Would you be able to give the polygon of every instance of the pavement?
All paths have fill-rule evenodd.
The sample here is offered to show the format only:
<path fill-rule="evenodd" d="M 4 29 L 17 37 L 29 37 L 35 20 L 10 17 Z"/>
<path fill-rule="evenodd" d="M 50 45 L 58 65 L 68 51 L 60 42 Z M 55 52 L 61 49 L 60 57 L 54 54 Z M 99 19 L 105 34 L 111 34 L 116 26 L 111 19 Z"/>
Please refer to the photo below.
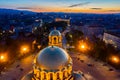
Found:
<path fill-rule="evenodd" d="M 70 53 L 71 58 L 72 56 L 73 62 L 73 70 L 76 71 L 80 71 L 84 73 L 86 75 L 87 79 L 88 80 L 120 80 L 120 72 L 116 70 L 112 67 L 110 65 L 104 66 L 103 67 L 104 62 L 96 61 L 89 57 L 89 56 L 82 54 L 79 53 L 79 56 L 78 54 L 73 52 L 74 53 Z M 114 70 L 113 71 L 109 71 L 110 68 Z M 92 64 L 92 66 L 90 65 L 88 64 Z"/>
<path fill-rule="evenodd" d="M 1 76 L 0 74 L 0 80 L 19 80 L 26 74 L 31 70 L 32 70 L 33 63 L 34 55 L 29 55 L 31 56 L 26 57 L 19 61 L 17 61 L 13 64 L 12 64 L 10 68 L 6 69 L 6 70 L 4 73 L 3 71 Z"/>
<path fill-rule="evenodd" d="M 91 58 L 83 54 L 78 55 L 77 53 L 71 52 L 69 53 L 72 58 L 73 62 L 73 71 L 78 71 L 83 72 L 84 76 L 85 76 L 86 80 L 120 80 L 120 72 L 116 70 L 113 68 L 114 70 L 112 71 L 107 70 L 110 68 L 112 68 L 112 67 L 108 65 L 109 66 L 103 66 L 104 63 L 102 62 L 97 61 L 97 62 Z M 17 61 L 13 64 L 12 65 L 9 69 L 6 70 L 6 72 L 2 72 L 2 75 L 0 76 L 0 80 L 19 80 L 26 74 L 30 71 L 32 70 L 34 55 L 31 55 L 19 61 Z M 92 64 L 95 66 L 88 66 L 88 64 Z M 78 59 L 79 57 L 79 61 Z"/>

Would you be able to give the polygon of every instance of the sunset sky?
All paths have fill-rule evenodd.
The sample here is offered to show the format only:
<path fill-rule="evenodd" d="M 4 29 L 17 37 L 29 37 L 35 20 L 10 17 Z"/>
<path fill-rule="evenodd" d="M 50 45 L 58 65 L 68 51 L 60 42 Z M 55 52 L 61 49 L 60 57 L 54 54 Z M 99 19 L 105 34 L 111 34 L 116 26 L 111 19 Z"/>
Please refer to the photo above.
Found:
<path fill-rule="evenodd" d="M 92 13 L 116 13 L 120 12 L 120 0 L 0 0 L 0 8 L 14 9 L 23 10 L 28 10 L 38 12 L 77 12 Z"/>

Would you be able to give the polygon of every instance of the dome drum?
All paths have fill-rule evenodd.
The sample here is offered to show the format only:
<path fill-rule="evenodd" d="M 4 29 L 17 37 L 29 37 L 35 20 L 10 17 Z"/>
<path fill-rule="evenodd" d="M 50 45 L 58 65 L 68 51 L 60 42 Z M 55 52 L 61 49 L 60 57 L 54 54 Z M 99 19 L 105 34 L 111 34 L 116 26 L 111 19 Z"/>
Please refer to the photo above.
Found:
<path fill-rule="evenodd" d="M 39 78 L 42 79 L 40 78 L 49 80 L 50 77 L 49 76 L 48 77 L 44 77 L 46 76 L 52 74 L 52 76 L 51 77 L 54 78 L 53 80 L 59 79 L 60 80 L 60 79 L 63 80 L 63 78 L 69 78 L 67 77 L 71 76 L 72 69 L 71 71 L 70 69 L 70 73 L 68 70 L 53 72 L 49 72 L 41 71 L 41 72 L 38 70 L 35 71 L 34 69 L 34 72 L 35 78 Z"/>

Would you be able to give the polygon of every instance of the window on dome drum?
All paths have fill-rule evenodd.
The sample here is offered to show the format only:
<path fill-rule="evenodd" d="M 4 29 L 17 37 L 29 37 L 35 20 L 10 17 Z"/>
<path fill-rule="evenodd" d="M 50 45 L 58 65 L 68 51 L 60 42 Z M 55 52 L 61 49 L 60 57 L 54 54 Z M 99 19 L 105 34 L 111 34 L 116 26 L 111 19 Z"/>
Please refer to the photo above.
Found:
<path fill-rule="evenodd" d="M 56 40 L 58 39 L 54 38 L 54 43 L 58 42 Z"/>
<path fill-rule="evenodd" d="M 50 80 L 53 80 L 53 75 L 54 74 L 50 73 Z"/>
<path fill-rule="evenodd" d="M 44 73 L 44 79 L 46 79 L 46 73 Z"/>
<path fill-rule="evenodd" d="M 63 73 L 63 78 L 65 78 L 65 70 Z"/>
<path fill-rule="evenodd" d="M 57 73 L 57 79 L 59 79 L 59 73 Z"/>

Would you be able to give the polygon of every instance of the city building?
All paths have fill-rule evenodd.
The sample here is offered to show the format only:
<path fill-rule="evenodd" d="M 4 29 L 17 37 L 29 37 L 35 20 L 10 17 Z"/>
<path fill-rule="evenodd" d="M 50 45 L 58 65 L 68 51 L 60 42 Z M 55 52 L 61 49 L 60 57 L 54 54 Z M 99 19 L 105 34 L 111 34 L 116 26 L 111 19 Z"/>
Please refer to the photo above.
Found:
<path fill-rule="evenodd" d="M 58 30 L 54 29 L 54 30 L 50 32 L 49 37 L 49 46 L 57 46 L 62 47 L 62 36 L 60 32 Z"/>
<path fill-rule="evenodd" d="M 77 29 L 81 31 L 84 33 L 84 36 L 90 38 L 88 39 L 93 39 L 93 37 L 96 37 L 102 39 L 103 38 L 104 28 L 99 27 L 95 27 L 86 25 L 84 26 L 82 26 Z"/>
<path fill-rule="evenodd" d="M 112 44 L 115 48 L 120 49 L 120 36 L 117 36 L 117 34 L 108 33 L 104 33 L 103 40 L 103 42 L 104 40 L 106 44 Z"/>
<path fill-rule="evenodd" d="M 70 19 L 68 19 L 56 18 L 55 20 L 56 22 L 63 21 L 67 22 L 67 26 L 70 26 Z"/>
<path fill-rule="evenodd" d="M 85 79 L 82 74 L 77 72 L 73 71 L 72 66 L 73 68 L 72 60 L 68 53 L 63 49 L 59 47 L 54 45 L 51 45 L 47 47 L 40 51 L 36 57 L 35 56 L 33 70 L 29 71 L 31 72 L 29 73 L 22 78 L 22 80 L 85 80 Z M 57 31 L 55 30 L 53 30 L 50 34 L 50 36 L 53 36 L 59 33 L 60 36 L 60 32 L 58 31 L 53 34 L 54 31 Z"/>

